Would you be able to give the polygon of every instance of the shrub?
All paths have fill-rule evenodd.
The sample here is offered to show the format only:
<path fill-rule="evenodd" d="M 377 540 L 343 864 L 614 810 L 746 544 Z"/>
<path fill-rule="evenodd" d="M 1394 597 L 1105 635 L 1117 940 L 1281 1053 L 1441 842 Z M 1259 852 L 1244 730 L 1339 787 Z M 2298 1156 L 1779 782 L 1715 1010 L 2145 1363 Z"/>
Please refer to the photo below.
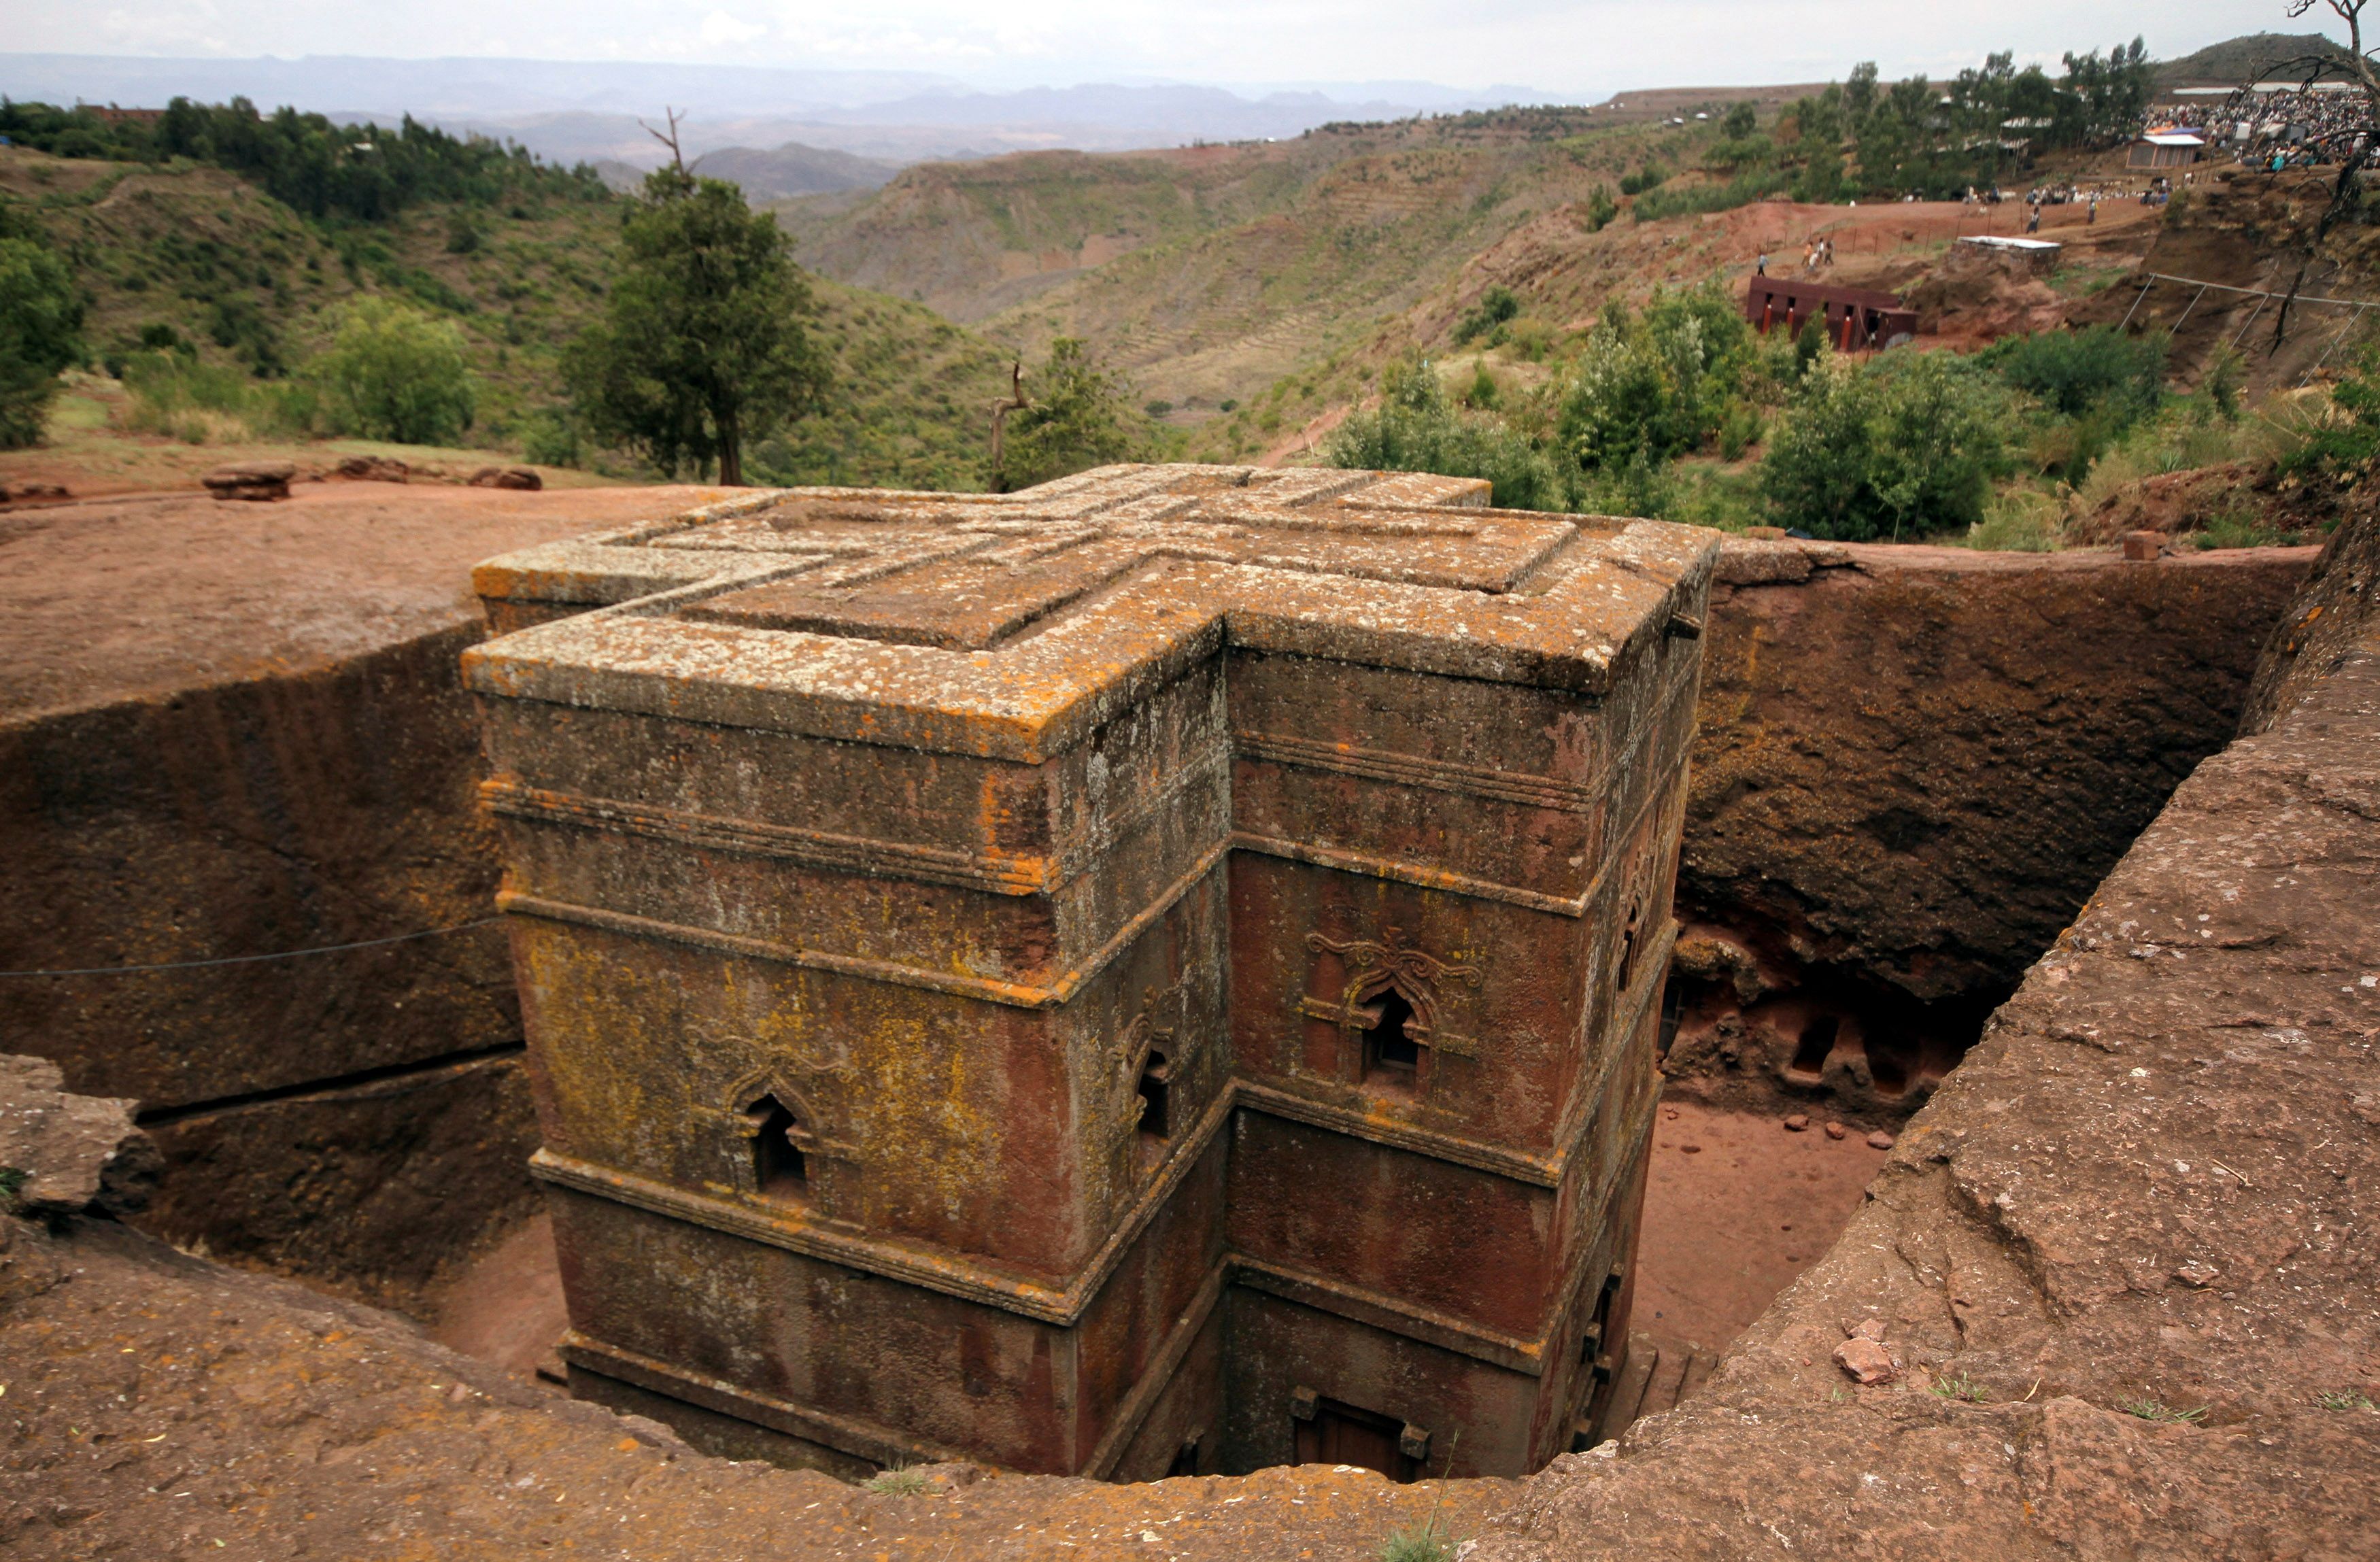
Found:
<path fill-rule="evenodd" d="M 59 389 L 58 374 L 79 357 L 82 303 L 67 266 L 43 244 L 30 237 L 0 236 L 0 448 L 22 448 L 38 442 L 44 431 L 49 406 Z"/>
<path fill-rule="evenodd" d="M 1658 464 L 1695 447 L 1717 432 L 1720 409 L 1738 385 L 1753 353 L 1754 338 L 1740 311 L 1714 282 L 1682 293 L 1657 292 L 1640 317 L 1615 306 L 1593 330 L 1559 401 L 1556 427 L 1559 440 L 1586 471 L 1626 465 L 1640 452 Z"/>
<path fill-rule="evenodd" d="M 1791 176 L 1775 167 L 1752 168 L 1723 183 L 1711 183 L 1646 191 L 1633 208 L 1633 220 L 1642 223 L 1669 217 L 1731 210 L 1788 189 L 1793 182 Z"/>
<path fill-rule="evenodd" d="M 2078 331 L 2055 331 L 2005 339 L 1980 355 L 1978 360 L 2014 388 L 2037 397 L 2047 409 L 2066 418 L 2102 417 L 2113 431 L 2155 412 L 2162 397 L 2162 379 L 2171 339 L 2160 332 L 2131 338 L 2111 324 Z"/>
<path fill-rule="evenodd" d="M 1566 507 L 1568 494 L 1553 462 L 1521 434 L 1490 417 L 1464 417 L 1450 404 L 1433 370 L 1418 361 L 1404 360 L 1383 369 L 1381 404 L 1376 410 L 1353 414 L 1335 430 L 1325 448 L 1325 462 L 1336 467 L 1426 472 L 1488 479 L 1496 506 L 1554 511 Z"/>
<path fill-rule="evenodd" d="M 1500 285 L 1491 285 L 1458 322 L 1452 337 L 1458 345 L 1466 344 L 1513 319 L 1520 311 L 1519 299 L 1510 289 Z"/>
<path fill-rule="evenodd" d="M 2304 478 L 2317 475 L 2344 482 L 2357 482 L 2380 458 L 2380 349 L 2367 349 L 2353 369 L 2331 389 L 2327 408 L 2318 416 L 2298 415 L 2289 447 L 2281 452 L 2276 465 L 2282 475 Z"/>
<path fill-rule="evenodd" d="M 1994 495 L 1985 506 L 1983 518 L 1971 527 L 1964 540 L 1967 547 L 1980 551 L 2041 552 L 2057 551 L 2062 543 L 2062 507 L 2056 499 L 2034 489 L 2014 489 Z"/>
<path fill-rule="evenodd" d="M 545 407 L 530 414 L 522 426 L 523 454 L 529 463 L 552 466 L 577 467 L 582 459 L 577 426 L 565 407 Z"/>
<path fill-rule="evenodd" d="M 340 431 L 404 443 L 452 443 L 472 422 L 476 398 L 460 333 L 454 326 L 395 301 L 367 297 L 351 306 L 328 351 L 313 364 L 313 377 L 322 389 L 332 423 Z"/>
<path fill-rule="evenodd" d="M 1128 411 L 1127 388 L 1121 377 L 1098 369 L 1081 340 L 1062 336 L 1052 341 L 1049 357 L 1038 374 L 1027 377 L 1034 393 L 1029 406 L 1013 414 L 1007 422 L 1002 472 L 995 475 L 1012 488 L 1022 488 L 1097 466 L 1132 458 L 1144 436 Z M 1278 413 L 1268 414 L 1277 428 Z"/>
<path fill-rule="evenodd" d="M 1619 211 L 1606 186 L 1599 183 L 1592 188 L 1588 196 L 1585 214 L 1588 232 L 1597 232 L 1607 226 Z"/>
<path fill-rule="evenodd" d="M 1148 401 L 1145 406 L 1144 411 L 1152 418 L 1162 418 L 1170 414 L 1173 409 L 1173 404 L 1169 400 L 1160 398 Z"/>
<path fill-rule="evenodd" d="M 1775 523 L 1844 541 L 1970 527 L 1979 520 L 1993 480 L 2006 466 L 2008 415 L 2004 391 L 1973 365 L 1943 354 L 1895 353 L 1860 368 L 1830 356 L 1813 366 L 1791 394 L 1763 463 L 1762 490 Z"/>

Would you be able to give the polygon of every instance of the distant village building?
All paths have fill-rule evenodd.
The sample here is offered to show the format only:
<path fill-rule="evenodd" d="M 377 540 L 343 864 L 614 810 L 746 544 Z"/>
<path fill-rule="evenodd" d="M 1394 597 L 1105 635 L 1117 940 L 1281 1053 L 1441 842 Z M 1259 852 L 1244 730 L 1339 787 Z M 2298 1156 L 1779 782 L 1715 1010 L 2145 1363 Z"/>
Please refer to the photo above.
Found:
<path fill-rule="evenodd" d="M 1813 318 L 1822 319 L 1828 338 L 1839 350 L 1847 351 L 1889 347 L 1912 341 L 1918 331 L 1917 315 L 1896 295 L 1875 290 L 1827 285 L 1788 277 L 1760 275 L 1750 279 L 1744 304 L 1745 316 L 1764 335 L 1775 328 L 1795 333 Z"/>
<path fill-rule="evenodd" d="M 2159 130 L 2146 133 L 2132 143 L 2128 155 L 2128 165 L 2136 168 L 2169 168 L 2185 167 L 2194 163 L 2206 144 L 2204 135 L 2191 131 Z"/>

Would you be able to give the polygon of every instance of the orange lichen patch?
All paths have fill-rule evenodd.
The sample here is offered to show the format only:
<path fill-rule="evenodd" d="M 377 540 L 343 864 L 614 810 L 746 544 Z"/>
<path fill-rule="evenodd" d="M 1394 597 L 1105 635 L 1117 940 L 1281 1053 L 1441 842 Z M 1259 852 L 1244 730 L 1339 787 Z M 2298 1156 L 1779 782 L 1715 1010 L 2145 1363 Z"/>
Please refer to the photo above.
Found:
<path fill-rule="evenodd" d="M 651 547 L 598 539 L 482 565 L 475 583 L 500 603 L 590 604 L 658 590 L 663 597 L 612 613 L 530 630 L 468 659 L 468 676 L 480 692 L 1034 761 L 1070 745 L 1084 730 L 1205 651 L 1205 639 L 1225 625 L 1237 644 L 1450 674 L 1597 691 L 1621 644 L 1657 621 L 1706 551 L 1706 533 L 1655 522 L 1597 523 L 1454 503 L 1472 489 L 1420 475 L 1330 474 L 1330 483 L 1229 484 L 1235 468 L 1112 468 L 1014 496 L 1008 507 L 875 498 L 865 513 L 797 490 L 674 529 Z M 726 545 L 759 530 L 765 553 Z M 853 535 L 879 534 L 864 553 L 850 551 Z M 1186 496 L 1203 485 L 1222 485 L 1211 501 Z M 693 546 L 718 533 L 719 550 Z"/>

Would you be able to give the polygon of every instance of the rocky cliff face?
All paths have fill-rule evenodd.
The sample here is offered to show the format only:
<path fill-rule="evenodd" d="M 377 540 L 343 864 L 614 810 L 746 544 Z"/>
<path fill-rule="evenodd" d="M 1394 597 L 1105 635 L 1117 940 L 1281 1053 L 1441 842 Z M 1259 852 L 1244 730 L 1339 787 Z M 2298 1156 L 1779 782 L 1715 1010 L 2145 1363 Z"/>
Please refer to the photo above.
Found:
<path fill-rule="evenodd" d="M 2220 551 L 2134 565 L 2106 553 L 1981 554 L 1949 549 L 1754 542 L 1730 544 L 1713 605 L 1679 896 L 1682 937 L 1671 997 L 1677 1027 L 1667 1062 L 1676 1087 L 1719 1101 L 1787 1093 L 1874 1120 L 1893 1120 L 1916 1107 L 2183 778 L 2230 736 L 2262 645 L 2309 568 L 2313 549 Z"/>
<path fill-rule="evenodd" d="M 2380 1272 L 2368 1234 L 2380 1212 L 2380 635 L 2368 628 L 2268 726 L 2200 765 L 1992 1022 L 1981 1046 L 1915 1118 L 1846 1234 L 1735 1346 L 1700 1397 L 1593 1452 L 1559 1458 L 1476 1554 L 1481 1562 L 1594 1556 L 1873 1555 L 1913 1558 L 2353 1555 L 2368 1550 L 2380 1486 L 2380 1322 L 2368 1303 Z"/>

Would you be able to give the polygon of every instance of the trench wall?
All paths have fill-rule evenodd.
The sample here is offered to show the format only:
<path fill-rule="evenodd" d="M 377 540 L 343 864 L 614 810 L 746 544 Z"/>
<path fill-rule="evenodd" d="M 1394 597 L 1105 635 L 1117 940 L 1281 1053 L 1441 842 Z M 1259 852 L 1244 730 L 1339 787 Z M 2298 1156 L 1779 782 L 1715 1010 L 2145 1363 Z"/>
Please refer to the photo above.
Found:
<path fill-rule="evenodd" d="M 496 880 L 492 830 L 476 807 L 477 732 L 455 664 L 480 630 L 464 623 L 289 676 L 265 676 L 0 725 L 0 844 L 11 893 L 0 898 L 0 966 L 56 971 L 217 961 L 461 926 L 460 931 L 332 954 L 119 975 L 0 978 L 0 1047 L 55 1059 L 72 1091 L 132 1097 L 169 1165 L 161 1193 L 140 1223 L 177 1241 L 407 1303 L 446 1265 L 536 1205 L 521 1164 L 537 1144 L 518 1057 L 521 1030 L 502 929 L 487 921 Z"/>
<path fill-rule="evenodd" d="M 1888 1127 L 1919 1106 L 2182 780 L 2233 735 L 2263 648 L 2313 562 L 2314 549 L 2243 549 L 2130 564 L 2107 552 L 2025 555 L 1787 542 L 1731 542 L 1723 555 L 1711 615 L 1676 914 L 1683 926 L 1670 995 L 1671 1088 L 1723 1104 L 1785 1105 Z"/>
<path fill-rule="evenodd" d="M 1730 1350 L 1701 1394 L 1597 1450 L 1559 1457 L 1482 1540 L 1477 1562 L 1597 1556 L 1875 1556 L 1913 1558 L 2369 1556 L 2380 1501 L 2380 522 L 2367 516 L 2325 553 L 2323 573 L 2286 621 L 2257 686 L 2278 691 L 2243 736 L 2197 768 L 1993 1018 L 1974 1053 L 1912 1120 L 1844 1235 Z M 2316 647 L 2302 635 L 2316 606 L 2348 627 Z"/>
<path fill-rule="evenodd" d="M 1713 608 L 1679 902 L 1686 928 L 1672 991 L 1672 1086 L 1715 1096 L 1816 1100 L 1847 1116 L 1905 1117 L 2192 766 L 2230 735 L 2261 645 L 2308 566 L 2313 551 L 2262 551 L 2126 566 L 2105 555 L 1993 556 L 1929 550 L 1731 544 Z M 344 953 L 140 975 L 0 980 L 0 1047 L 58 1059 L 74 1091 L 133 1096 L 171 1164 L 150 1229 L 228 1259 L 291 1270 L 402 1306 L 537 1202 L 523 1164 L 536 1144 L 505 950 L 494 926 Z M 245 956 L 466 925 L 490 914 L 496 873 L 492 837 L 475 802 L 479 737 L 454 669 L 478 627 L 458 622 L 321 666 L 0 725 L 0 838 L 14 894 L 0 900 L 0 968 L 70 969 Z M 1791 1069 L 1812 1015 L 1837 1017 L 1836 1041 L 1816 1071 Z M 1876 1088 L 1872 1057 L 1904 1056 L 1899 1091 Z"/>

